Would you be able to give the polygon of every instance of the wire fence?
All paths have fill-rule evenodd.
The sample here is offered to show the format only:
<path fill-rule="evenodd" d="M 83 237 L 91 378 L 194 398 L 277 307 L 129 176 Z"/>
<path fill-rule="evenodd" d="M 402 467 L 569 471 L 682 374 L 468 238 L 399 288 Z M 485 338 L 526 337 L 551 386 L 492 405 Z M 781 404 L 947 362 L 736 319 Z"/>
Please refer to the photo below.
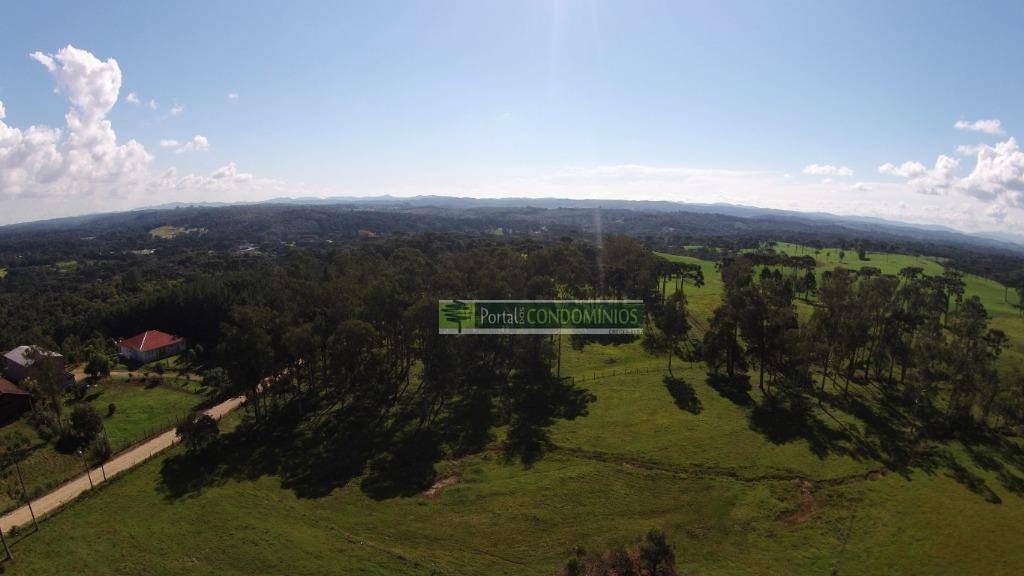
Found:
<path fill-rule="evenodd" d="M 597 381 L 615 377 L 638 376 L 655 374 L 659 375 L 669 373 L 666 367 L 645 367 L 640 367 L 616 369 L 589 372 L 568 376 L 573 383 L 581 383 Z"/>

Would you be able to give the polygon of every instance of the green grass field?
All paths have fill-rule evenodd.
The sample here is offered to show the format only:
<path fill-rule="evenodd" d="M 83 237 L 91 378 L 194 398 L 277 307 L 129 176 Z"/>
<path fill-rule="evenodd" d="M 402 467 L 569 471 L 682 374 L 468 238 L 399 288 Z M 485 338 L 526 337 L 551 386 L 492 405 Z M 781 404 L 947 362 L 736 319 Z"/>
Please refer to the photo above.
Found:
<path fill-rule="evenodd" d="M 698 403 L 681 410 L 660 374 L 666 359 L 647 355 L 636 343 L 619 346 L 589 346 L 581 352 L 564 345 L 563 369 L 598 396 L 588 416 L 556 425 L 551 434 L 557 448 L 531 467 L 506 461 L 496 449 L 440 466 L 458 479 L 435 495 L 373 500 L 353 481 L 323 497 L 305 498 L 282 486 L 280 478 L 256 474 L 230 474 L 182 496 L 163 482 L 180 450 L 154 460 L 46 521 L 39 533 L 18 537 L 10 574 L 192 574 L 243 575 L 261 573 L 316 574 L 555 574 L 576 545 L 597 549 L 633 542 L 650 528 L 664 530 L 675 547 L 679 565 L 688 575 L 779 574 L 899 575 L 1024 574 L 1021 528 L 1024 524 L 1024 448 L 1018 440 L 971 444 L 932 442 L 911 467 L 889 474 L 883 441 L 887 422 L 867 422 L 845 412 L 816 410 L 814 425 L 799 430 L 757 412 L 747 400 L 707 386 L 703 366 L 678 363 L 676 373 L 694 390 Z M 711 263 L 704 263 L 706 286 L 685 288 L 695 314 L 710 314 L 721 294 L 721 283 Z M 856 405 L 878 409 L 878 399 L 869 389 L 856 392 Z"/>
<path fill-rule="evenodd" d="M 118 451 L 156 432 L 174 426 L 178 418 L 202 402 L 203 398 L 192 388 L 171 384 L 149 387 L 139 383 L 129 383 L 122 379 L 109 377 L 90 389 L 86 398 L 104 418 L 104 425 L 113 451 Z M 29 494 L 42 494 L 83 471 L 85 465 L 79 456 L 60 452 L 40 438 L 34 427 L 29 424 L 26 416 L 0 429 L 0 440 L 18 430 L 29 438 L 33 447 L 30 453 L 21 465 Z M 21 487 L 13 469 L 7 469 L 0 484 L 0 509 L 5 510 L 19 505 L 22 499 Z M 117 404 L 114 416 L 107 416 L 109 403 Z M 68 414 L 75 404 L 69 402 L 65 408 Z"/>
<path fill-rule="evenodd" d="M 1016 574 L 1024 567 L 1018 530 L 1024 520 L 1021 471 L 990 450 L 969 453 L 957 444 L 934 447 L 951 462 L 908 471 L 906 476 L 872 474 L 882 463 L 845 453 L 839 443 L 824 451 L 804 438 L 779 438 L 754 429 L 749 412 L 705 385 L 700 365 L 679 372 L 694 388 L 702 406 L 698 414 L 678 409 L 658 374 L 621 376 L 626 369 L 659 367 L 665 360 L 647 356 L 636 345 L 596 347 L 566 355 L 565 371 L 582 375 L 620 373 L 584 382 L 599 397 L 588 417 L 559 424 L 552 433 L 558 449 L 529 469 L 489 452 L 447 465 L 460 479 L 437 495 L 372 501 L 354 482 L 321 498 L 300 498 L 273 477 L 227 477 L 189 496 L 172 497 L 163 486 L 161 472 L 167 458 L 159 458 L 44 523 L 42 530 L 17 543 L 12 574 L 90 573 L 211 574 L 289 573 L 294 574 L 554 574 L 575 545 L 598 548 L 631 541 L 650 528 L 665 529 L 687 574 L 827 574 L 835 566 L 839 574 Z"/>
<path fill-rule="evenodd" d="M 137 382 L 129 383 L 121 379 L 111 378 L 90 389 L 87 399 L 104 418 L 104 424 L 113 450 L 117 451 L 156 432 L 176 425 L 177 419 L 192 409 L 201 402 L 202 398 L 193 392 L 173 384 L 166 384 L 158 386 L 147 386 Z M 117 405 L 114 415 L 107 416 L 110 403 Z"/>

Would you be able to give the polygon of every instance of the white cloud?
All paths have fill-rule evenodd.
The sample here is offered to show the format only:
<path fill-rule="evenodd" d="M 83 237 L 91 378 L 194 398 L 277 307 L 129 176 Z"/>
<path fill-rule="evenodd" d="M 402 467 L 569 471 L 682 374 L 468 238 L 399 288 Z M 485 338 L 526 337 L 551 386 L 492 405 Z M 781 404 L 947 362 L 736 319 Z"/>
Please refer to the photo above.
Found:
<path fill-rule="evenodd" d="M 959 182 L 959 187 L 966 193 L 977 198 L 1019 208 L 1024 206 L 1024 155 L 1015 139 L 1011 137 L 1004 142 L 998 143 L 994 146 L 981 146 L 978 151 L 976 165 L 970 174 Z"/>
<path fill-rule="evenodd" d="M 33 53 L 29 56 L 44 66 L 54 78 L 58 89 L 68 97 L 70 107 L 65 116 L 66 130 L 35 125 L 23 130 L 0 122 L 0 198 L 55 196 L 64 196 L 91 192 L 101 187 L 109 189 L 140 181 L 152 159 L 141 144 L 133 140 L 120 144 L 106 116 L 116 102 L 121 83 L 121 71 L 115 59 L 100 61 L 93 54 L 70 45 L 53 54 Z"/>
<path fill-rule="evenodd" d="M 121 87 L 121 69 L 113 58 L 102 61 L 89 52 L 69 45 L 54 54 L 34 53 L 29 56 L 53 75 L 58 92 L 64 93 L 69 102 L 65 127 L 32 126 L 20 128 L 5 124 L 6 109 L 0 101 L 0 224 L 39 218 L 50 218 L 87 212 L 106 211 L 150 205 L 168 200 L 197 201 L 213 198 L 225 201 L 250 200 L 277 196 L 317 194 L 317 190 L 264 178 L 242 171 L 232 162 L 206 175 L 179 175 L 174 167 L 155 175 L 150 169 L 154 157 L 136 140 L 119 141 L 106 115 L 117 102 Z M 177 152 L 204 151 L 211 147 L 206 136 L 197 134 L 185 141 L 166 139 L 159 142 L 160 147 Z M 156 109 L 156 101 L 150 100 L 146 106 Z M 330 190 L 321 194 L 337 194 Z"/>
<path fill-rule="evenodd" d="M 177 116 L 181 115 L 184 111 L 184 106 L 176 103 L 169 109 L 169 113 L 173 116 Z"/>
<path fill-rule="evenodd" d="M 229 92 L 227 95 L 227 99 L 230 100 L 238 100 L 239 98 L 239 94 L 235 92 Z"/>
<path fill-rule="evenodd" d="M 937 194 L 960 193 L 997 206 L 1017 208 L 1024 208 L 1024 154 L 1014 137 L 993 145 L 957 146 L 957 154 L 966 157 L 973 155 L 976 159 L 975 165 L 968 175 L 961 177 L 956 174 L 961 160 L 940 154 L 931 170 L 916 162 L 906 162 L 898 167 L 888 162 L 879 167 L 879 172 L 890 175 L 904 177 L 914 191 L 927 194 Z M 990 207 L 989 213 L 1001 221 L 1007 217 L 1004 211 Z"/>
<path fill-rule="evenodd" d="M 134 92 L 129 92 L 124 100 L 128 103 L 139 105 L 140 101 L 136 93 Z"/>
<path fill-rule="evenodd" d="M 857 182 L 849 187 L 853 190 L 864 192 L 872 190 L 872 186 L 864 182 Z"/>
<path fill-rule="evenodd" d="M 951 189 L 956 180 L 955 171 L 959 165 L 959 160 L 945 155 L 940 155 L 937 159 L 934 167 L 929 169 L 919 162 L 913 161 L 908 161 L 898 166 L 891 163 L 886 163 L 878 167 L 879 173 L 908 179 L 908 183 L 912 190 L 921 194 L 940 195 L 948 193 Z"/>
<path fill-rule="evenodd" d="M 56 69 L 56 64 L 51 56 L 44 54 L 38 51 L 37 51 L 30 54 L 29 56 L 33 59 L 42 64 L 48 71 L 52 72 Z"/>
<path fill-rule="evenodd" d="M 154 99 L 150 99 L 147 104 L 147 107 L 152 110 L 156 110 L 158 108 L 158 104 Z"/>
<path fill-rule="evenodd" d="M 230 163 L 216 170 L 211 174 L 211 178 L 215 180 L 224 180 L 240 182 L 248 181 L 253 179 L 253 175 L 248 173 L 239 173 L 235 162 L 230 162 Z"/>
<path fill-rule="evenodd" d="M 954 127 L 959 130 L 974 132 L 981 132 L 986 134 L 995 135 L 1003 134 L 1003 130 L 1001 125 L 1001 121 L 997 119 L 980 119 L 975 121 L 966 121 L 962 120 L 955 122 Z"/>
<path fill-rule="evenodd" d="M 906 178 L 911 178 L 919 176 L 927 172 L 927 168 L 921 163 L 913 161 L 908 161 L 898 166 L 891 163 L 886 163 L 878 167 L 878 173 Z"/>
<path fill-rule="evenodd" d="M 976 156 L 984 146 L 982 143 L 977 145 L 958 145 L 956 149 L 956 155 L 961 156 Z"/>
<path fill-rule="evenodd" d="M 205 151 L 209 150 L 209 143 L 207 137 L 200 135 L 195 135 L 192 139 L 184 142 L 179 141 L 175 139 L 161 139 L 159 145 L 164 148 L 174 149 L 176 153 L 190 152 L 195 151 Z"/>
<path fill-rule="evenodd" d="M 850 177 L 854 175 L 854 171 L 848 167 L 844 166 L 811 164 L 804 167 L 802 171 L 804 174 L 824 176 Z"/>

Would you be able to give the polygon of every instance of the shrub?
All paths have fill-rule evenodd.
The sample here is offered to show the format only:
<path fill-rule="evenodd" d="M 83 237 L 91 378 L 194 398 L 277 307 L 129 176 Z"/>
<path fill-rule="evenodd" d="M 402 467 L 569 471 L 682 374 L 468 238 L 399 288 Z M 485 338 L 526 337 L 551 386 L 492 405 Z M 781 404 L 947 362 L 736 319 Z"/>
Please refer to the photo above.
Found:
<path fill-rule="evenodd" d="M 647 576 L 679 576 L 683 573 L 675 566 L 675 553 L 661 531 L 649 531 L 642 541 L 630 548 L 617 547 L 600 554 L 588 553 L 581 547 L 576 548 L 575 556 L 568 561 L 560 573 L 560 576 L 622 576 L 626 575 Z"/>
<path fill-rule="evenodd" d="M 95 438 L 89 448 L 89 459 L 94 463 L 100 463 L 109 460 L 112 453 L 112 450 L 108 438 L 104 435 Z"/>
<path fill-rule="evenodd" d="M 65 436 L 62 440 L 71 446 L 78 447 L 90 444 L 99 436 L 103 428 L 102 416 L 89 404 L 78 404 L 72 411 L 70 418 L 70 426 L 65 429 Z"/>
<path fill-rule="evenodd" d="M 109 403 L 107 409 L 107 418 L 112 417 L 115 413 L 117 408 L 115 403 Z"/>

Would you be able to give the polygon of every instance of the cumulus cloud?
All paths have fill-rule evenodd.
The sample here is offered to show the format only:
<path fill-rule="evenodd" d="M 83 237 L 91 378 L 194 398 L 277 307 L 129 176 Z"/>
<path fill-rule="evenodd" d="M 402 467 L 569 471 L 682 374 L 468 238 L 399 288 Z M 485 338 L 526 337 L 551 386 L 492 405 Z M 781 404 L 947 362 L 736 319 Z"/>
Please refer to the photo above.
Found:
<path fill-rule="evenodd" d="M 147 104 L 147 107 L 152 110 L 156 110 L 158 108 L 158 104 L 154 99 L 150 99 Z"/>
<path fill-rule="evenodd" d="M 940 155 L 931 169 L 916 161 L 908 161 L 898 166 L 891 163 L 886 163 L 878 167 L 879 173 L 908 179 L 908 183 L 915 192 L 931 195 L 940 195 L 948 193 L 956 181 L 955 171 L 959 165 L 959 160 L 945 155 Z"/>
<path fill-rule="evenodd" d="M 124 100 L 128 103 L 139 105 L 140 101 L 136 93 L 134 92 L 129 92 Z"/>
<path fill-rule="evenodd" d="M 804 167 L 803 172 L 804 174 L 824 176 L 850 177 L 854 175 L 854 171 L 848 167 L 844 166 L 838 166 L 829 164 L 823 165 L 815 164 L 811 164 Z"/>
<path fill-rule="evenodd" d="M 908 183 L 914 191 L 926 194 L 947 194 L 953 192 L 973 197 L 991 205 L 988 212 L 994 219 L 1001 222 L 1006 218 L 1006 208 L 1024 208 L 1024 154 L 1015 138 L 1011 137 L 1004 141 L 991 146 L 983 144 L 957 147 L 957 154 L 965 157 L 974 156 L 976 160 L 973 169 L 965 176 L 957 175 L 960 160 L 944 155 L 938 157 L 934 167 L 929 169 L 917 162 L 906 162 L 899 166 L 887 163 L 879 167 L 879 173 L 906 178 Z"/>
<path fill-rule="evenodd" d="M 239 172 L 235 163 L 231 161 L 230 163 L 216 170 L 211 174 L 211 178 L 215 180 L 226 180 L 240 182 L 252 180 L 253 176 L 252 174 Z"/>
<path fill-rule="evenodd" d="M 925 173 L 927 169 L 924 165 L 918 162 L 909 161 L 897 166 L 891 163 L 886 163 L 878 167 L 878 172 L 882 174 L 907 178 L 911 178 L 919 176 Z"/>
<path fill-rule="evenodd" d="M 999 204 L 1017 207 L 1024 207 L 1024 155 L 1015 139 L 1012 137 L 1005 141 L 992 146 L 981 146 L 977 152 L 977 161 L 971 173 L 959 182 L 959 186 L 965 193 L 985 201 L 993 201 Z"/>
<path fill-rule="evenodd" d="M 235 92 L 229 92 L 227 95 L 227 99 L 230 100 L 238 100 L 239 98 L 239 94 Z"/>
<path fill-rule="evenodd" d="M 159 143 L 160 147 L 172 149 L 177 153 L 197 151 L 205 151 L 209 150 L 209 143 L 207 137 L 200 135 L 195 135 L 192 139 L 184 142 L 174 139 L 162 139 Z"/>
<path fill-rule="evenodd" d="M 997 119 L 980 119 L 975 121 L 966 121 L 962 120 L 955 122 L 954 127 L 959 130 L 974 132 L 979 132 L 992 135 L 999 135 L 1004 133 L 1001 125 L 1001 121 Z"/>
<path fill-rule="evenodd" d="M 180 116 L 184 111 L 184 106 L 176 103 L 169 109 L 169 113 L 173 116 Z"/>
<path fill-rule="evenodd" d="M 121 84 L 121 71 L 115 59 L 100 60 L 90 53 L 69 45 L 55 54 L 33 53 L 29 56 L 44 66 L 54 79 L 58 90 L 66 95 L 71 106 L 65 116 L 66 130 L 33 125 L 24 130 L 0 122 L 0 199 L 24 196 L 57 196 L 91 192 L 98 187 L 111 188 L 140 181 L 153 157 L 135 139 L 119 144 L 107 115 L 117 100 Z"/>
<path fill-rule="evenodd" d="M 259 179 L 230 163 L 206 175 L 180 175 L 173 169 L 155 175 L 150 169 L 154 157 L 136 140 L 119 140 L 107 116 L 119 97 L 122 77 L 118 62 L 112 58 L 101 60 L 89 52 L 70 45 L 54 53 L 33 52 L 30 57 L 41 64 L 53 77 L 58 91 L 65 95 L 69 104 L 64 127 L 32 126 L 21 128 L 6 124 L 6 109 L 0 101 L 0 198 L 5 208 L 0 220 L 8 222 L 27 217 L 51 217 L 75 213 L 83 209 L 104 210 L 150 204 L 157 194 L 173 193 L 177 199 L 206 198 L 212 193 L 225 200 L 282 194 L 284 184 L 268 179 Z M 178 153 L 209 150 L 211 144 L 205 136 L 197 134 L 187 140 L 161 139 L 159 146 Z M 125 101 L 140 100 L 135 93 Z"/>

